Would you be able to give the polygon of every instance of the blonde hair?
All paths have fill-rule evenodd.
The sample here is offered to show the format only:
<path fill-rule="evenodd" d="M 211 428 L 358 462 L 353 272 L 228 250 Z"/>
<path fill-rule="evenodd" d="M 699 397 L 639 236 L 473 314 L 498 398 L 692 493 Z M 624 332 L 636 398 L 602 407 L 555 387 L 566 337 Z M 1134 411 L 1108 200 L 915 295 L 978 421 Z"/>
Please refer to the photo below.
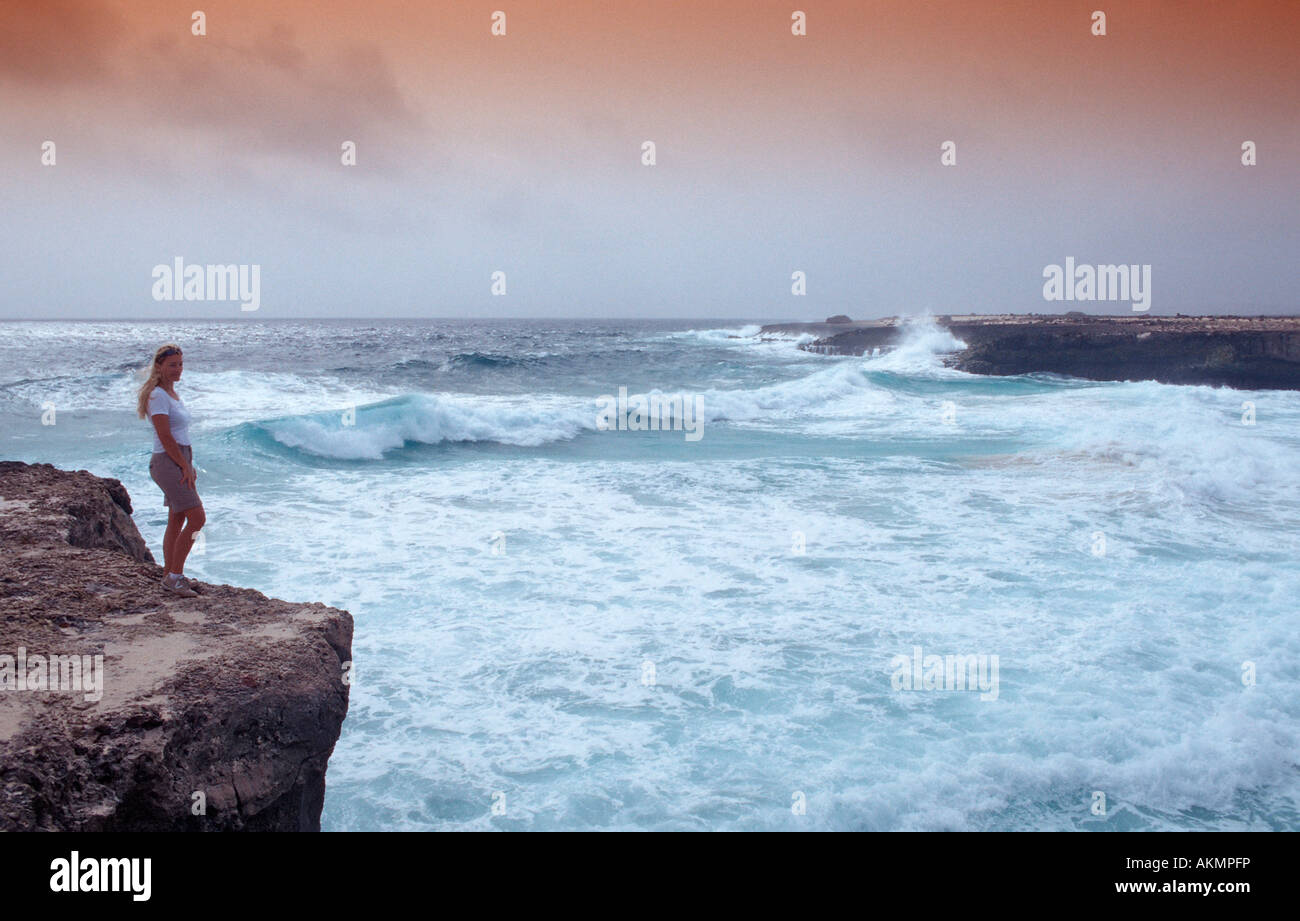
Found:
<path fill-rule="evenodd" d="M 148 401 L 155 387 L 161 383 L 161 363 L 165 357 L 170 357 L 168 353 L 170 349 L 175 354 L 182 354 L 180 347 L 173 343 L 168 343 L 160 346 L 155 352 L 152 363 L 143 370 L 146 375 L 145 381 L 138 392 L 137 409 L 138 416 L 142 419 L 147 418 Z"/>

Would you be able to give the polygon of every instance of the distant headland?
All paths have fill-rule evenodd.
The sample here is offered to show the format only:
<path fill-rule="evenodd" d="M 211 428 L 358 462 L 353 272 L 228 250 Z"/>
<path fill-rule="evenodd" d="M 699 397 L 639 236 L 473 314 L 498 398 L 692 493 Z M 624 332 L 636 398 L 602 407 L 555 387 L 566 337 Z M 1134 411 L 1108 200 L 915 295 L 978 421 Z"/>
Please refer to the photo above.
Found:
<path fill-rule="evenodd" d="M 1165 383 L 1225 386 L 1241 389 L 1300 389 L 1300 317 L 1091 315 L 1073 311 L 1065 314 L 942 315 L 933 320 L 966 345 L 944 359 L 946 365 L 972 374 L 1005 375 L 1048 372 L 1094 380 L 1152 380 Z M 763 325 L 760 335 L 810 334 L 818 338 L 800 345 L 805 350 L 826 354 L 857 355 L 898 345 L 907 327 L 907 318 L 891 317 L 855 322 L 840 314 L 824 322 Z"/>

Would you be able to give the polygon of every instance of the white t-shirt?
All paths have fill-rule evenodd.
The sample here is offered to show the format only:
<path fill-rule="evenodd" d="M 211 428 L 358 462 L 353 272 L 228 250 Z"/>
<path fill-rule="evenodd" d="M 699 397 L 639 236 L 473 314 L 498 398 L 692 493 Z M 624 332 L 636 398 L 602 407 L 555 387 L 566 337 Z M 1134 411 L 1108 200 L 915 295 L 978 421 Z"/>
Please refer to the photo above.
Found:
<path fill-rule="evenodd" d="M 163 388 L 156 386 L 149 397 L 147 407 L 148 416 L 152 425 L 152 417 L 156 415 L 165 415 L 169 417 L 170 431 L 173 438 L 179 445 L 190 445 L 189 427 L 191 419 L 190 412 L 179 398 L 172 398 Z M 155 427 L 153 453 L 161 453 L 165 450 Z"/>

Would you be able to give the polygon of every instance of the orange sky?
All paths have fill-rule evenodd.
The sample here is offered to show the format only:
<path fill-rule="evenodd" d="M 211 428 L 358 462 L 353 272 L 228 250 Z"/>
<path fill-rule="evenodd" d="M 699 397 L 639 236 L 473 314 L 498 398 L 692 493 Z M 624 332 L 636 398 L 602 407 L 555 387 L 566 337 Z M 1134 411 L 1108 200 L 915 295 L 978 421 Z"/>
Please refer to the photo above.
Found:
<path fill-rule="evenodd" d="M 917 233 L 925 222 L 972 222 L 976 213 L 996 212 L 995 225 L 1014 229 L 1017 214 L 1078 210 L 1104 215 L 1133 206 L 1140 221 L 1209 200 L 1221 215 L 1241 199 L 1253 227 L 1294 235 L 1294 221 L 1267 205 L 1300 190 L 1299 1 L 1152 0 L 1106 4 L 1100 0 L 774 2 L 589 2 L 463 3 L 206 0 L 4 0 L 0 38 L 1 192 L 30 192 L 32 152 L 46 137 L 60 139 L 60 189 L 46 209 L 130 199 L 129 186 L 175 193 L 161 207 L 200 208 L 187 194 L 283 198 L 290 208 L 329 207 L 363 230 L 420 226 L 427 215 L 473 206 L 487 240 L 493 227 L 535 238 L 522 222 L 528 201 L 559 224 L 589 221 L 592 239 L 606 238 L 598 211 L 643 213 L 668 197 L 678 203 L 657 234 L 700 218 L 718 233 L 746 234 L 756 221 L 729 218 L 747 209 L 789 222 L 812 200 L 825 218 L 808 224 L 838 235 L 864 214 Z M 362 167 L 341 186 L 336 167 L 340 140 L 356 140 Z M 1260 144 L 1260 172 L 1246 177 L 1236 161 L 1243 138 Z M 939 142 L 956 140 L 960 166 L 952 175 L 936 170 Z M 649 177 L 637 159 L 646 138 L 657 144 L 659 167 Z M 190 13 L 197 7 L 207 14 L 207 36 L 190 35 Z M 790 35 L 791 10 L 807 12 L 808 36 Z M 1107 36 L 1090 35 L 1091 10 L 1107 11 Z M 507 12 L 507 36 L 488 34 L 494 9 Z M 917 260 L 946 245 L 936 239 L 916 241 Z M 1025 234 L 1012 232 L 1005 249 L 1012 253 Z"/>
<path fill-rule="evenodd" d="M 657 136 L 673 155 L 706 158 L 736 155 L 759 162 L 789 153 L 814 162 L 931 147 L 936 135 L 989 144 L 1035 159 L 1033 149 L 1117 156 L 1148 139 L 1203 142 L 1221 131 L 1275 134 L 1280 141 L 1295 140 L 1300 88 L 1296 60 L 1300 6 L 1295 0 L 1123 2 L 1110 7 L 1106 38 L 1090 35 L 1090 12 L 1100 1 L 922 2 L 918 0 L 802 4 L 755 2 L 362 3 L 325 0 L 185 0 L 44 0 L 7 4 L 0 56 L 8 106 L 41 109 L 48 123 L 153 122 L 181 129 L 198 124 L 241 119 L 254 139 L 295 147 L 311 139 L 313 123 L 324 135 L 373 127 L 380 144 L 397 143 L 407 130 L 422 146 L 541 136 L 619 144 Z M 796 7 L 808 13 L 808 36 L 789 35 L 789 14 Z M 190 35 L 190 13 L 197 5 L 207 13 L 208 36 Z M 501 39 L 489 35 L 490 12 L 505 10 L 509 33 Z"/>

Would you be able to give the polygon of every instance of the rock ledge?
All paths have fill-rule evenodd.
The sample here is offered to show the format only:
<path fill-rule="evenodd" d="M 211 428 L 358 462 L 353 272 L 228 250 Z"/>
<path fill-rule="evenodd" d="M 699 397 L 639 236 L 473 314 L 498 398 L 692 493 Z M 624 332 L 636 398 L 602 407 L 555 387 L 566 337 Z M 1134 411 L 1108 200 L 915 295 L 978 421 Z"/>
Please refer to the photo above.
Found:
<path fill-rule="evenodd" d="M 1047 372 L 1095 380 L 1150 380 L 1174 384 L 1195 384 L 1250 389 L 1300 389 L 1300 317 L 1096 315 L 1073 311 L 1062 314 L 1011 314 L 939 316 L 933 320 L 966 345 L 946 358 L 945 363 L 964 372 L 991 375 L 1012 375 Z M 820 337 L 799 347 L 825 354 L 856 355 L 897 346 L 909 329 L 901 317 L 890 317 L 844 324 L 818 323 L 768 324 L 759 335 L 811 334 Z"/>
<path fill-rule="evenodd" d="M 119 481 L 42 465 L 0 461 L 0 830 L 164 831 L 195 830 L 319 830 L 327 766 L 349 704 L 343 665 L 351 660 L 352 619 L 348 612 L 317 604 L 293 604 L 238 587 L 197 584 L 200 596 L 189 600 L 164 592 L 159 583 L 163 575 L 131 519 L 131 499 Z"/>

